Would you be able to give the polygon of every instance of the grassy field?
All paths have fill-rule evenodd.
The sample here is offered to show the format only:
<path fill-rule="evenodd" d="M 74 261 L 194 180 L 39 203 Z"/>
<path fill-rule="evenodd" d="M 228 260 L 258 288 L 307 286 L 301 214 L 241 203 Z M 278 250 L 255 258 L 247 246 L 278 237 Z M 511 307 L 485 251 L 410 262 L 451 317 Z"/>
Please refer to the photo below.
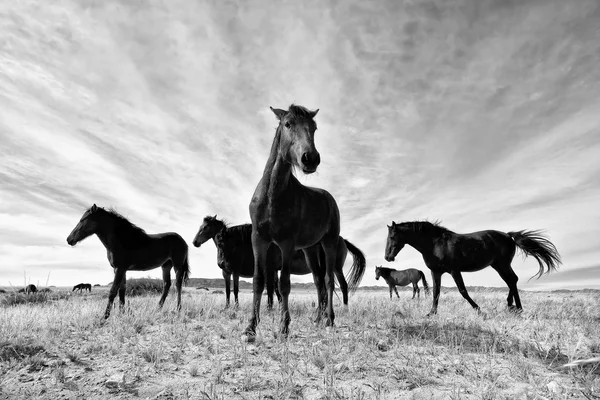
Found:
<path fill-rule="evenodd" d="M 277 340 L 278 312 L 263 312 L 256 342 L 250 344 L 240 341 L 240 333 L 247 323 L 251 294 L 247 291 L 241 293 L 239 309 L 223 309 L 224 295 L 186 287 L 181 315 L 175 312 L 173 290 L 162 311 L 157 312 L 158 295 L 130 297 L 125 313 L 114 312 L 106 324 L 99 319 L 105 306 L 107 288 L 95 288 L 91 294 L 75 295 L 57 289 L 34 302 L 10 302 L 11 293 L 0 295 L 3 301 L 0 311 L 0 398 L 87 399 L 99 398 L 204 399 L 394 399 L 398 398 L 491 399 L 531 399 L 600 398 L 600 369 L 597 362 L 570 368 L 561 367 L 568 362 L 600 356 L 600 295 L 596 292 L 549 293 L 524 291 L 521 295 L 525 310 L 521 315 L 509 314 L 504 308 L 506 293 L 472 292 L 485 313 L 480 315 L 473 311 L 457 292 L 442 293 L 439 316 L 424 318 L 430 306 L 430 298 L 412 301 L 408 292 L 401 292 L 401 299 L 389 300 L 387 291 L 354 294 L 347 310 L 336 300 L 336 328 L 330 329 L 312 324 L 314 296 L 312 292 L 291 292 L 292 321 L 290 338 L 286 341 Z"/>

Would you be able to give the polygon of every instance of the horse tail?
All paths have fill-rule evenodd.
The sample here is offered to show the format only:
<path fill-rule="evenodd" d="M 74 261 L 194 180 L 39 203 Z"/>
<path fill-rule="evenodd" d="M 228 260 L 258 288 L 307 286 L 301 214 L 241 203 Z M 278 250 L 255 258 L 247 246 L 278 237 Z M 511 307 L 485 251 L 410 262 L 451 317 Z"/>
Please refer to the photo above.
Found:
<path fill-rule="evenodd" d="M 348 278 L 348 286 L 349 292 L 355 292 L 359 285 L 363 277 L 366 270 L 366 259 L 362 251 L 352 244 L 352 243 L 345 239 L 343 239 L 348 249 L 353 257 L 353 262 Z"/>
<path fill-rule="evenodd" d="M 429 292 L 429 286 L 424 273 L 420 270 L 419 269 L 419 274 L 422 281 L 425 292 L 427 295 Z"/>
<path fill-rule="evenodd" d="M 527 256 L 533 256 L 539 264 L 539 269 L 538 273 L 531 277 L 530 280 L 534 278 L 538 279 L 545 273 L 550 273 L 551 271 L 555 271 L 562 262 L 559 254 L 555 246 L 538 230 L 529 231 L 525 230 L 507 233 L 514 241 L 517 247 Z"/>

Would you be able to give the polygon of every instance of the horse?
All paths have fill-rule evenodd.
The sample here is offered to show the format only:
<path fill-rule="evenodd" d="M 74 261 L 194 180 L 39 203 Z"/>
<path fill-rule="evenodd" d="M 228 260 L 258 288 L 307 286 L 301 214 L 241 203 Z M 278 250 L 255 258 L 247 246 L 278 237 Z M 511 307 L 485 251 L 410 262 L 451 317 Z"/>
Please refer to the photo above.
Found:
<path fill-rule="evenodd" d="M 80 284 L 75 285 L 72 290 L 72 292 L 77 290 L 80 294 L 83 290 L 89 290 L 87 291 L 91 292 L 91 284 L 80 283 Z"/>
<path fill-rule="evenodd" d="M 507 300 L 509 310 L 521 313 L 522 307 L 517 288 L 518 277 L 512 269 L 511 264 L 517 248 L 521 250 L 525 256 L 533 256 L 539 264 L 538 274 L 532 276 L 538 279 L 545 273 L 555 271 L 562 262 L 556 247 L 538 230 L 524 230 L 506 233 L 493 230 L 488 230 L 464 234 L 457 234 L 442 226 L 437 222 L 419 221 L 396 223 L 392 220 L 392 225 L 388 227 L 388 233 L 384 259 L 390 263 L 407 243 L 422 254 L 426 266 L 431 270 L 433 281 L 433 302 L 431 310 L 428 315 L 436 314 L 440 295 L 441 277 L 446 272 L 451 274 L 461 294 L 475 310 L 480 311 L 479 307 L 470 297 L 465 287 L 461 272 L 470 272 L 479 271 L 491 265 L 506 283 L 509 289 Z"/>
<path fill-rule="evenodd" d="M 194 246 L 199 247 L 208 240 L 212 238 L 217 247 L 218 255 L 218 266 L 222 269 L 226 287 L 226 304 L 229 305 L 230 289 L 230 277 L 233 273 L 234 281 L 234 291 L 235 303 L 238 304 L 238 284 L 240 276 L 248 278 L 253 277 L 254 269 L 254 256 L 252 251 L 251 236 L 252 224 L 245 224 L 228 227 L 226 223 L 215 216 L 205 216 L 193 242 Z M 366 267 L 366 261 L 364 255 L 359 249 L 346 239 L 341 239 L 338 245 L 337 262 L 335 273 L 341 290 L 344 304 L 348 305 L 348 293 L 355 291 L 363 277 Z M 305 257 L 300 249 L 294 255 L 292 261 L 291 274 L 298 275 L 305 275 L 312 272 L 306 263 Z M 268 251 L 268 259 L 277 266 L 281 265 L 281 255 L 275 246 L 271 245 Z M 349 250 L 353 257 L 353 263 L 350 271 L 348 284 L 343 273 L 343 266 Z M 222 246 L 218 245 L 215 239 L 218 233 L 222 234 Z M 276 284 L 274 284 L 276 294 L 280 297 Z M 272 291 L 269 298 L 272 303 Z M 277 281 L 277 274 L 273 280 Z M 323 287 L 316 289 L 323 291 Z M 324 263 L 323 259 L 319 260 Z M 267 290 L 269 296 L 269 288 Z"/>
<path fill-rule="evenodd" d="M 269 246 L 274 242 L 281 250 L 281 268 L 279 288 L 282 297 L 279 333 L 284 338 L 288 337 L 291 318 L 289 312 L 288 299 L 290 291 L 290 267 L 295 251 L 300 249 L 304 252 L 307 263 L 312 272 L 315 283 L 324 279 L 327 297 L 327 326 L 333 326 L 335 317 L 333 308 L 334 276 L 340 230 L 340 216 L 337 204 L 332 195 L 325 190 L 302 185 L 292 173 L 292 168 L 296 167 L 306 174 L 311 174 L 317 171 L 320 161 L 320 155 L 314 144 L 314 137 L 317 126 L 314 118 L 319 111 L 310 111 L 304 107 L 292 104 L 287 110 L 270 108 L 279 122 L 264 171 L 250 202 L 249 209 L 252 225 L 252 233 L 251 238 L 255 264 L 253 280 L 253 307 L 249 323 L 243 332 L 243 337 L 249 340 L 256 335 L 256 327 L 259 322 L 261 296 L 266 279 L 268 287 L 272 282 L 275 266 L 267 262 Z M 324 251 L 325 265 L 325 273 L 321 275 L 319 261 L 319 247 Z M 318 322 L 322 315 L 323 294 L 318 290 L 319 301 Z"/>
<path fill-rule="evenodd" d="M 396 285 L 401 286 L 406 286 L 412 283 L 413 287 L 413 294 L 412 299 L 415 299 L 415 294 L 420 298 L 420 290 L 418 284 L 419 280 L 422 280 L 423 286 L 426 293 L 429 293 L 429 287 L 423 272 L 417 269 L 412 268 L 404 270 L 397 270 L 380 266 L 375 268 L 376 277 L 374 278 L 378 281 L 381 276 L 385 280 L 389 287 L 390 301 L 392 298 L 392 290 L 394 290 L 398 298 L 400 297 L 396 288 Z"/>
<path fill-rule="evenodd" d="M 225 271 L 233 272 L 237 269 L 249 271 L 254 269 L 254 257 L 252 252 L 251 239 L 252 227 L 250 223 L 219 231 L 214 238 L 218 253 L 217 257 L 219 267 Z M 344 305 L 348 305 L 348 292 L 354 292 L 362 279 L 367 264 L 363 253 L 350 242 L 343 238 L 339 241 L 337 261 L 334 272 L 340 286 Z M 290 266 L 290 273 L 294 275 L 306 275 L 313 272 L 308 266 L 302 251 L 298 249 L 293 256 Z M 267 263 L 274 265 L 279 270 L 281 263 L 281 252 L 272 244 L 268 250 Z M 343 271 L 344 262 L 349 250 L 353 256 L 354 260 L 349 276 L 350 284 L 346 281 Z M 319 263 L 324 263 L 324 255 L 321 250 Z M 322 285 L 316 289 L 323 293 L 324 289 Z M 277 288 L 277 275 L 275 275 L 275 288 Z"/>
<path fill-rule="evenodd" d="M 36 286 L 34 284 L 30 284 L 26 286 L 26 287 L 19 290 L 18 289 L 18 293 L 27 293 L 25 294 L 35 293 L 38 291 Z"/>
<path fill-rule="evenodd" d="M 225 282 L 225 291 L 226 303 L 225 307 L 228 308 L 230 304 L 231 282 L 231 277 L 233 274 L 233 288 L 235 303 L 236 306 L 240 305 L 238 299 L 239 285 L 239 277 L 249 278 L 253 277 L 254 264 L 248 265 L 247 262 L 242 262 L 234 268 L 228 269 L 221 268 L 223 277 Z M 216 215 L 214 216 L 206 216 L 203 221 L 193 241 L 193 245 L 198 248 L 204 243 L 210 239 L 214 239 L 217 233 L 224 229 L 239 229 L 241 225 L 231 227 L 227 227 L 226 223 L 222 220 L 218 220 Z M 267 287 L 268 309 L 272 309 L 273 305 L 273 292 L 280 298 L 277 288 Z M 249 260 L 249 257 L 243 257 L 243 260 Z"/>
<path fill-rule="evenodd" d="M 67 243 L 72 246 L 92 235 L 96 234 L 106 249 L 108 260 L 114 271 L 114 279 L 109 293 L 108 304 L 104 314 L 105 319 L 109 318 L 111 308 L 118 290 L 121 310 L 125 303 L 126 271 L 146 271 L 161 267 L 163 271 L 163 292 L 159 302 L 159 309 L 163 306 L 171 285 L 170 270 L 174 267 L 176 274 L 177 300 L 177 310 L 181 310 L 181 289 L 183 281 L 187 282 L 190 272 L 189 267 L 188 246 L 181 236 L 172 232 L 156 234 L 148 234 L 142 229 L 136 226 L 114 210 L 107 210 L 94 204 L 91 208 L 85 211 L 79 222 L 67 238 Z"/>

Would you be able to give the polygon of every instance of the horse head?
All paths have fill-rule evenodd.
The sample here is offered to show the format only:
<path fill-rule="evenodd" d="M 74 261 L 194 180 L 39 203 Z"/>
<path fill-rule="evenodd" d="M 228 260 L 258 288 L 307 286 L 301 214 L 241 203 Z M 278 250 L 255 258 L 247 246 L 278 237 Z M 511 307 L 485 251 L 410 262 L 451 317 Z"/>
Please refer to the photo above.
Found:
<path fill-rule="evenodd" d="M 78 223 L 72 231 L 67 238 L 67 243 L 72 246 L 74 246 L 79 242 L 90 236 L 96 232 L 98 227 L 98 216 L 100 208 L 93 204 L 93 206 L 87 210 L 86 210 Z"/>
<path fill-rule="evenodd" d="M 388 225 L 388 234 L 385 251 L 385 260 L 389 262 L 394 261 L 396 256 L 405 245 L 406 243 L 401 233 L 398 228 L 400 226 L 393 221 L 392 222 L 392 226 Z"/>
<path fill-rule="evenodd" d="M 315 173 L 320 163 L 320 155 L 315 146 L 314 141 L 314 137 L 317 126 L 314 118 L 317 114 L 319 110 L 311 111 L 303 107 L 292 104 L 287 111 L 280 109 L 271 108 L 279 121 L 278 131 L 280 135 L 279 151 L 284 160 L 295 166 L 299 167 L 305 174 Z"/>

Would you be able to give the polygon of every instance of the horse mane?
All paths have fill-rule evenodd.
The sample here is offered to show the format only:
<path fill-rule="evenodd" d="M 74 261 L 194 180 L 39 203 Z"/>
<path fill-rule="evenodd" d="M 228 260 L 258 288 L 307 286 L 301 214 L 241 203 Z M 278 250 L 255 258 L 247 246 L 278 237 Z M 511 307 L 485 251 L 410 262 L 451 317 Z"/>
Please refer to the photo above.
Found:
<path fill-rule="evenodd" d="M 312 114 L 312 112 L 306 108 L 306 107 L 294 104 L 291 104 L 288 109 L 288 113 L 292 115 L 292 117 L 300 119 L 306 119 L 310 121 L 310 123 L 313 123 L 316 130 L 316 123 L 313 119 Z"/>
<path fill-rule="evenodd" d="M 380 266 L 381 267 L 375 267 L 380 269 L 379 270 L 387 273 L 388 272 L 396 271 L 395 269 L 391 268 L 384 267 Z"/>
<path fill-rule="evenodd" d="M 243 224 L 227 227 L 226 231 L 227 236 L 232 237 L 236 240 L 237 243 L 242 242 L 240 243 L 245 243 L 251 240 L 252 224 Z"/>
<path fill-rule="evenodd" d="M 98 208 L 116 220 L 116 232 L 121 235 L 121 239 L 125 247 L 135 247 L 133 246 L 144 244 L 150 236 L 141 228 L 131 222 L 126 218 L 115 210 L 114 208 L 106 209 L 100 207 Z"/>
<path fill-rule="evenodd" d="M 437 220 L 432 222 L 428 221 L 417 221 L 403 222 L 397 225 L 401 228 L 418 234 L 423 233 L 437 235 L 453 232 L 441 225 L 441 221 Z"/>

